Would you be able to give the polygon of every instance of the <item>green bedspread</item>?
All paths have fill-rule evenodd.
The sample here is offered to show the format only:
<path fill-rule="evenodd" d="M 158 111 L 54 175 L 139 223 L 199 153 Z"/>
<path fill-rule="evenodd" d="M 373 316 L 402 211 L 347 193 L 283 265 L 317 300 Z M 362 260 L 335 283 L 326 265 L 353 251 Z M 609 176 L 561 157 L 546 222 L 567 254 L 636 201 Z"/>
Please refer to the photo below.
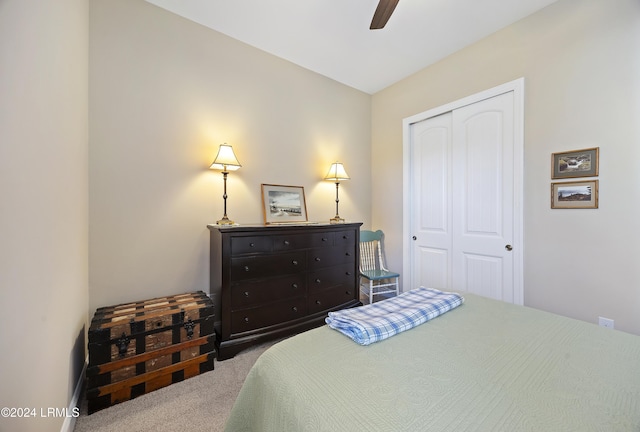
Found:
<path fill-rule="evenodd" d="M 303 333 L 274 345 L 260 357 L 246 379 L 226 426 L 227 432 L 299 432 L 316 431 L 351 432 L 484 431 L 488 432 L 619 431 L 640 432 L 640 337 L 536 310 L 465 294 L 465 304 L 427 323 L 383 341 L 367 346 L 360 346 L 342 334 L 325 326 Z"/>

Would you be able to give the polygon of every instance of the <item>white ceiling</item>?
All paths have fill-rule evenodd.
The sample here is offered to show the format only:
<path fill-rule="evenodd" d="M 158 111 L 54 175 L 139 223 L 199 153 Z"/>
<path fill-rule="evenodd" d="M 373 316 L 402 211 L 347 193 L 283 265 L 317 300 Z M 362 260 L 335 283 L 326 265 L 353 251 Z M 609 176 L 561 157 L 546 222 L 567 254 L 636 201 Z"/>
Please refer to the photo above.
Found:
<path fill-rule="evenodd" d="M 378 0 L 146 0 L 151 3 L 308 69 L 365 92 L 372 94 L 528 15 L 553 3 L 558 0 L 400 0 L 385 29 L 368 30 Z"/>

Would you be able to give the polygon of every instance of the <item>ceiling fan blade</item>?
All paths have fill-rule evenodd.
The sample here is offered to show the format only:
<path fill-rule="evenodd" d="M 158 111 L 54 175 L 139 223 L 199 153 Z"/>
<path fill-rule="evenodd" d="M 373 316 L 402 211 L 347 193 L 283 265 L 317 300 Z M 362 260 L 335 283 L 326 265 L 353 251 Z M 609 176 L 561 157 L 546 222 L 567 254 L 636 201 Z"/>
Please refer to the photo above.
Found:
<path fill-rule="evenodd" d="M 391 16 L 398 3 L 399 0 L 380 0 L 373 17 L 370 27 L 371 30 L 377 29 L 381 29 L 384 27 Z"/>

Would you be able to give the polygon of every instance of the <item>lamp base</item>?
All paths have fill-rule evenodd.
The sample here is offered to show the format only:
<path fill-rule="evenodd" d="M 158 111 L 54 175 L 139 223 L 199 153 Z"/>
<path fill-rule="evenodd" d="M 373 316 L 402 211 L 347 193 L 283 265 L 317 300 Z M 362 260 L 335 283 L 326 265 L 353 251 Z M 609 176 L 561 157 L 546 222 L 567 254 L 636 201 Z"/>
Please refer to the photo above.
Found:
<path fill-rule="evenodd" d="M 226 216 L 216 222 L 217 225 L 233 225 L 235 224 L 232 220 L 228 219 Z"/>
<path fill-rule="evenodd" d="M 335 217 L 330 219 L 330 224 L 340 224 L 345 223 L 345 219 L 341 218 L 337 215 Z"/>

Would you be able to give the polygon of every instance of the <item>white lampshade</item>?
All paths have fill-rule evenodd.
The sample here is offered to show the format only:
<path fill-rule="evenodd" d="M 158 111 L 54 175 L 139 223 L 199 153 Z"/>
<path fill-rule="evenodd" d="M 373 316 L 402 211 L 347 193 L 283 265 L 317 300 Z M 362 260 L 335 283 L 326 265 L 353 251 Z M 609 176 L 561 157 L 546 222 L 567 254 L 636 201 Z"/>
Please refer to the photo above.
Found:
<path fill-rule="evenodd" d="M 350 179 L 344 168 L 343 164 L 337 162 L 332 164 L 330 169 L 324 179 L 326 180 L 337 181 L 346 180 Z"/>
<path fill-rule="evenodd" d="M 236 157 L 233 150 L 232 146 L 229 145 L 225 144 L 220 145 L 218 153 L 214 161 L 210 167 L 212 169 L 227 171 L 234 171 L 240 168 L 241 166 Z"/>

